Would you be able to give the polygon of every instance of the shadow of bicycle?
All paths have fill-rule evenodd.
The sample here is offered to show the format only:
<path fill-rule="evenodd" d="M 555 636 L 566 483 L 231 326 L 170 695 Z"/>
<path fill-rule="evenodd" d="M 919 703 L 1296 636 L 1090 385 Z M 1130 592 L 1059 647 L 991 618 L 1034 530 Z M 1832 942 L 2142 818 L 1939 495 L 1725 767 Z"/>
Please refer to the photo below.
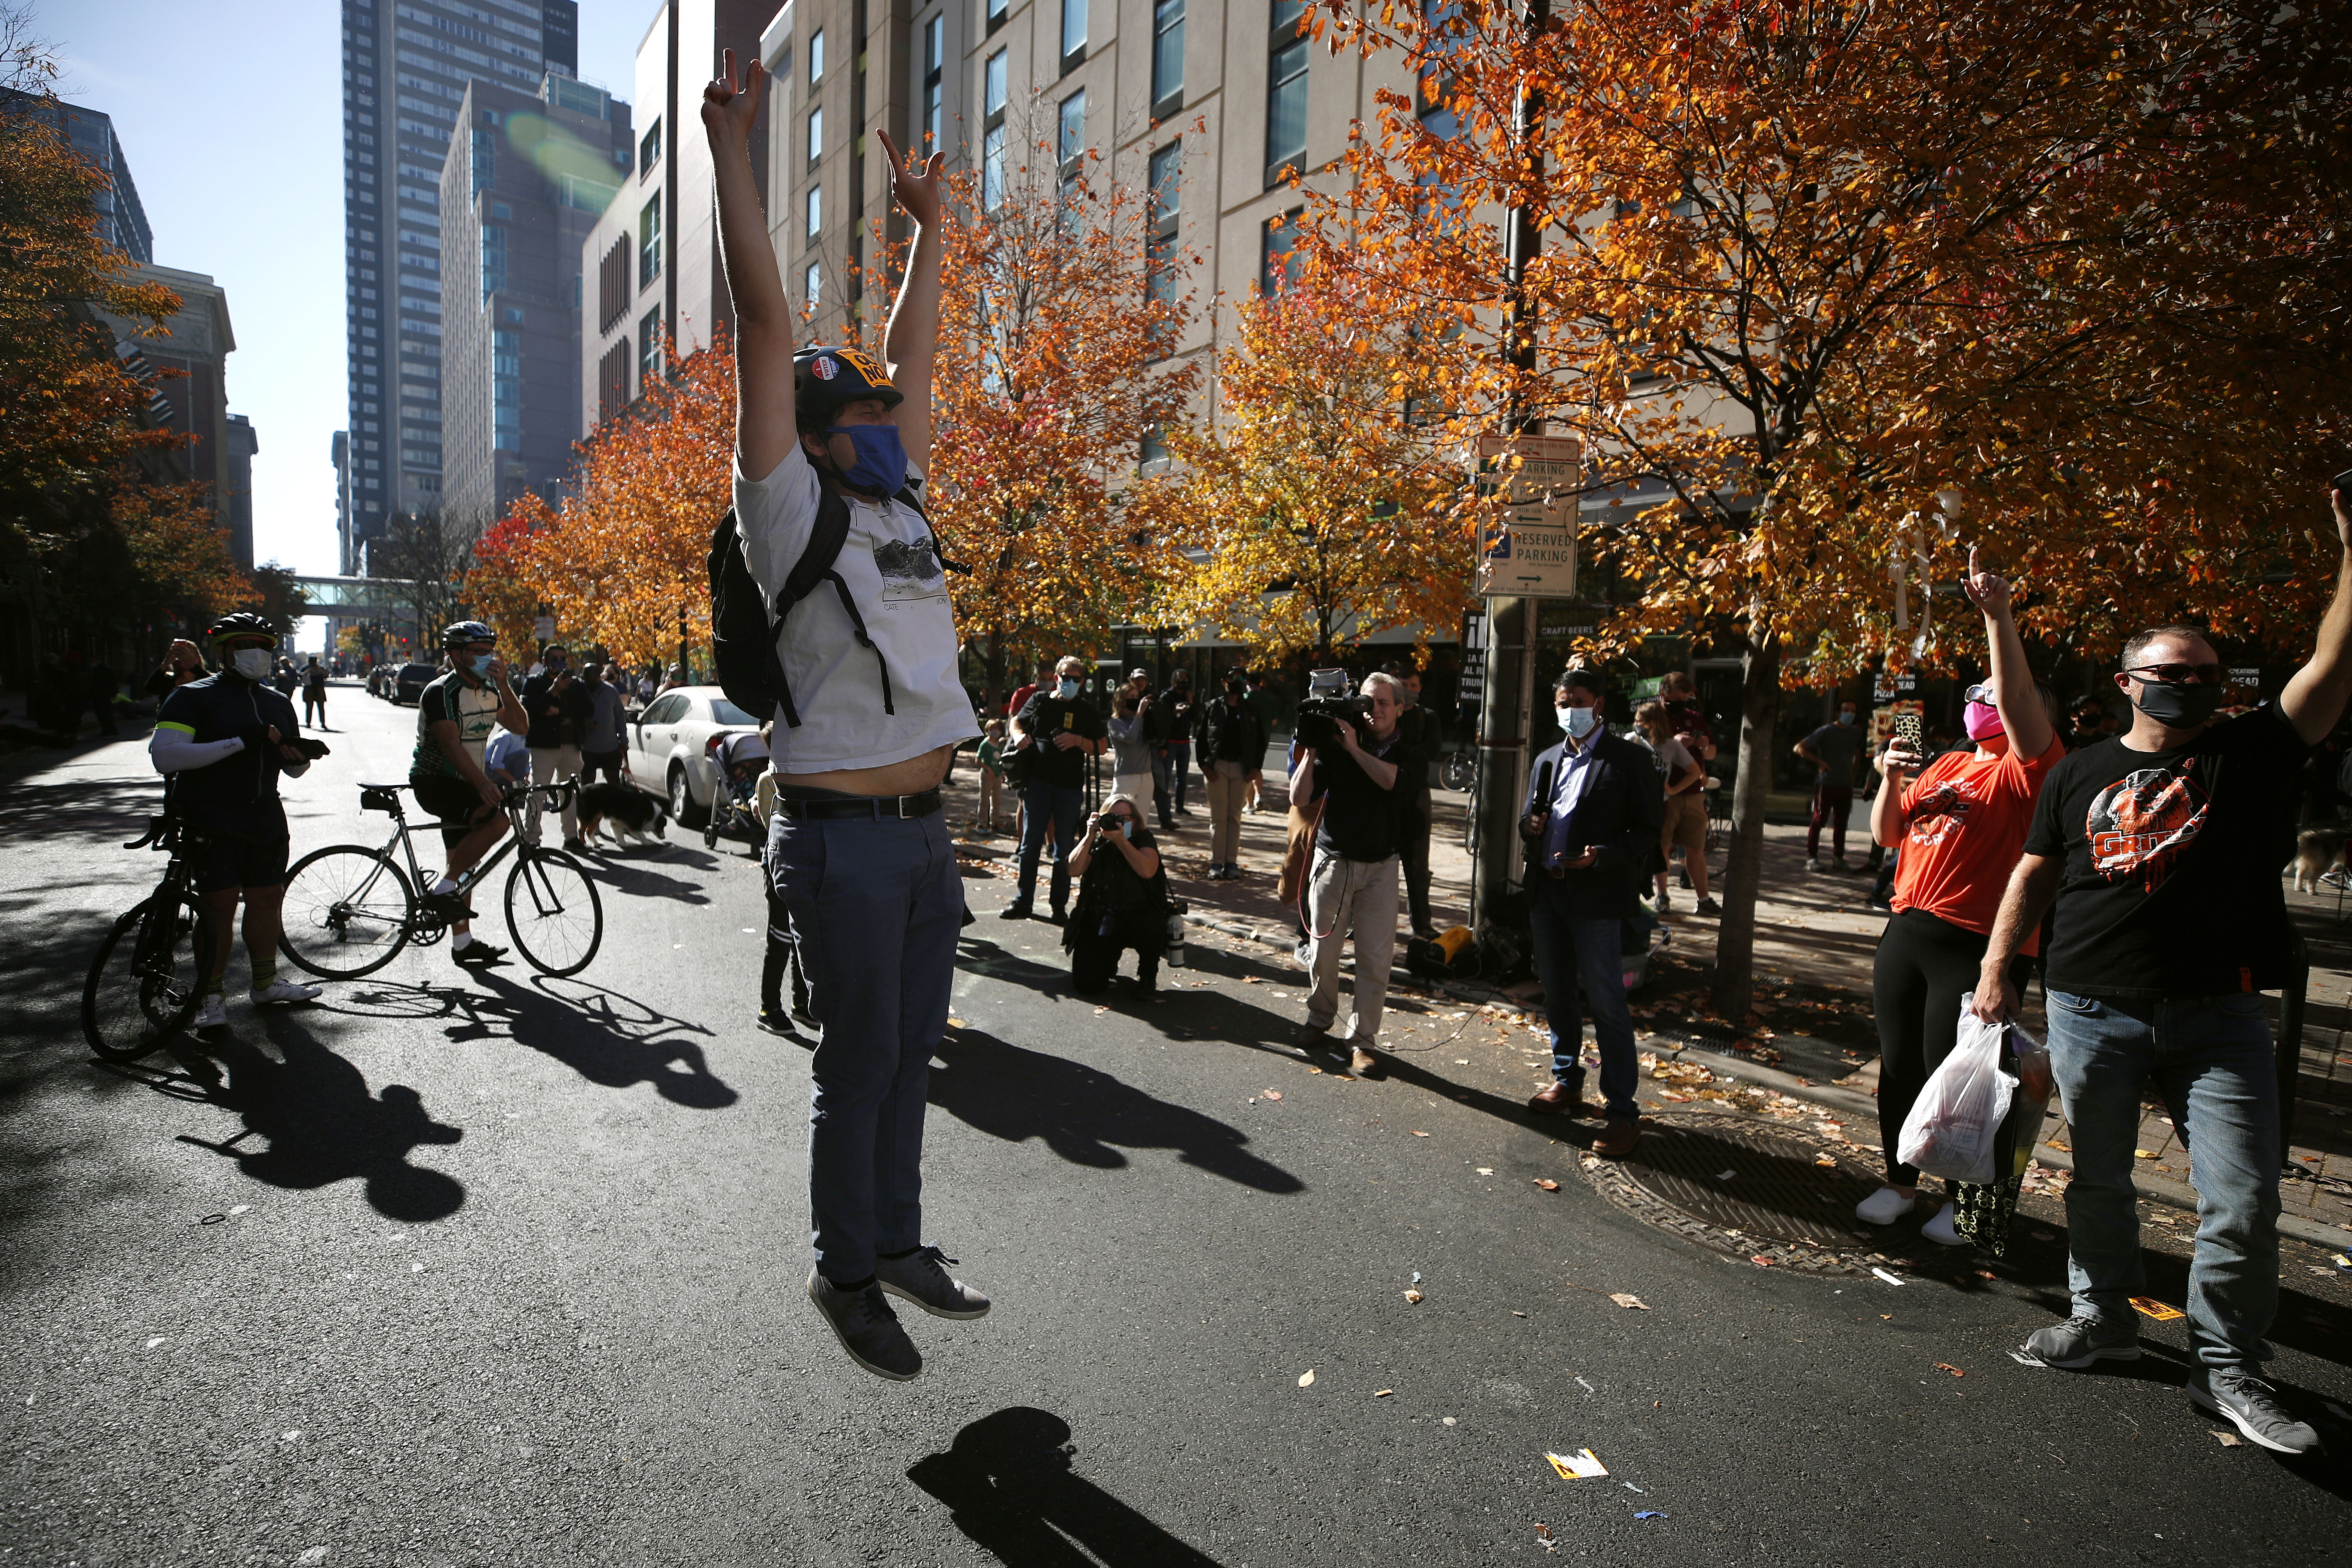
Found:
<path fill-rule="evenodd" d="M 473 972 L 467 984 L 451 986 L 364 981 L 336 988 L 316 1006 L 325 1011 L 363 1019 L 446 1020 L 445 1035 L 454 1043 L 509 1039 L 563 1063 L 588 1082 L 614 1089 L 650 1083 L 663 1098 L 690 1109 L 722 1110 L 739 1100 L 738 1092 L 711 1071 L 700 1041 L 715 1037 L 709 1026 L 668 1016 L 627 994 L 583 981 L 532 975 L 527 984 L 493 969 Z"/>

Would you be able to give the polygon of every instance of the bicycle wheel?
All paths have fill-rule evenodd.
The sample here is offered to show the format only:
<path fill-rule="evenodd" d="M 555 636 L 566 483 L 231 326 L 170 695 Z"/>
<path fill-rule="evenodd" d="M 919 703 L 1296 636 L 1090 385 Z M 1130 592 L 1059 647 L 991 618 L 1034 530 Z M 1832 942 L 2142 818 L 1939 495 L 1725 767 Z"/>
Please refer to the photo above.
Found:
<path fill-rule="evenodd" d="M 202 981 L 214 932 L 209 912 L 190 899 L 159 892 L 119 918 L 102 942 L 86 980 L 82 1005 L 83 1026 L 94 1052 L 106 1060 L 127 1062 L 137 1059 L 172 1041 L 187 1027 L 202 999 Z"/>
<path fill-rule="evenodd" d="M 582 866 L 569 854 L 525 846 L 507 880 L 504 897 L 508 927 L 517 947 L 534 969 L 555 978 L 577 973 L 592 961 L 602 941 L 602 906 L 594 885 Z"/>
<path fill-rule="evenodd" d="M 325 978 L 353 979 L 374 972 L 391 962 L 410 940 L 416 899 L 406 874 L 390 858 L 389 851 L 348 845 L 322 848 L 300 859 L 287 877 L 279 948 L 288 959 L 305 971 Z"/>
<path fill-rule="evenodd" d="M 1475 781 L 1475 755 L 1468 752 L 1457 752 L 1448 754 L 1444 760 L 1441 769 L 1442 783 L 1446 789 L 1459 793 L 1468 791 Z"/>

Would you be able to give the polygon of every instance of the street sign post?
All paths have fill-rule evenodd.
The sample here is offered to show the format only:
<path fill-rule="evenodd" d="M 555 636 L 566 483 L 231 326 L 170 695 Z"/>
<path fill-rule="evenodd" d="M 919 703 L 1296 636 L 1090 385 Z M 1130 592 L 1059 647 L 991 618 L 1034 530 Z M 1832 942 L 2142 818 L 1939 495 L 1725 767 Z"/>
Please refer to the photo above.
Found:
<path fill-rule="evenodd" d="M 1580 442 L 1575 437 L 1527 436 L 1509 437 L 1491 435 L 1480 437 L 1478 447 L 1482 467 L 1517 457 L 1517 466 L 1507 473 L 1489 472 L 1486 481 L 1506 480 L 1513 505 L 1507 517 L 1482 521 L 1475 591 L 1482 596 L 1573 597 L 1576 594 L 1578 492 L 1580 483 Z"/>

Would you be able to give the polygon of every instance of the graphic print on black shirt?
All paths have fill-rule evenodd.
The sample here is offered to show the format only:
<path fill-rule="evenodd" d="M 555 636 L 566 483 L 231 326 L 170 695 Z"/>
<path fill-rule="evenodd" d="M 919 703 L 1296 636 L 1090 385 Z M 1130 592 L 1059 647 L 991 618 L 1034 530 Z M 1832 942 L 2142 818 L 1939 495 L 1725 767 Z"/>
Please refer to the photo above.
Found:
<path fill-rule="evenodd" d="M 2137 876 L 2145 891 L 2154 893 L 2202 830 L 2211 808 L 2211 799 L 2196 776 L 2198 758 L 2190 754 L 2176 771 L 2158 767 L 2133 772 L 2092 796 L 2084 830 L 2094 865 L 2110 883 Z"/>
<path fill-rule="evenodd" d="M 1965 818 L 1977 802 L 1953 781 L 1943 781 L 1918 801 L 1909 817 L 1906 831 L 1910 842 L 1930 847 L 1965 826 Z"/>

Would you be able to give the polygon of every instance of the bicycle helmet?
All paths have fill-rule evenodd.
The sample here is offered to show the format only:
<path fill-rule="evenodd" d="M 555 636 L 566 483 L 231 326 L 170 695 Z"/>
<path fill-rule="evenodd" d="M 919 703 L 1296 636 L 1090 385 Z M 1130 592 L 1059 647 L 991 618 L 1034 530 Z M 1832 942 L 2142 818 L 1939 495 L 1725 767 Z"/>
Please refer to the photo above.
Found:
<path fill-rule="evenodd" d="M 265 616 L 250 612 L 236 612 L 224 616 L 208 627 L 205 634 L 207 643 L 215 647 L 228 639 L 246 637 L 265 637 L 273 649 L 277 645 L 278 635 L 277 626 Z"/>
<path fill-rule="evenodd" d="M 796 426 L 803 431 L 822 432 L 832 425 L 842 408 L 853 401 L 877 397 L 892 408 L 903 401 L 903 394 L 891 384 L 886 369 L 859 350 L 820 345 L 799 352 L 794 358 Z"/>
<path fill-rule="evenodd" d="M 445 650 L 460 643 L 482 641 L 496 642 L 498 635 L 491 626 L 478 620 L 467 620 L 451 624 L 441 634 L 441 646 Z"/>

